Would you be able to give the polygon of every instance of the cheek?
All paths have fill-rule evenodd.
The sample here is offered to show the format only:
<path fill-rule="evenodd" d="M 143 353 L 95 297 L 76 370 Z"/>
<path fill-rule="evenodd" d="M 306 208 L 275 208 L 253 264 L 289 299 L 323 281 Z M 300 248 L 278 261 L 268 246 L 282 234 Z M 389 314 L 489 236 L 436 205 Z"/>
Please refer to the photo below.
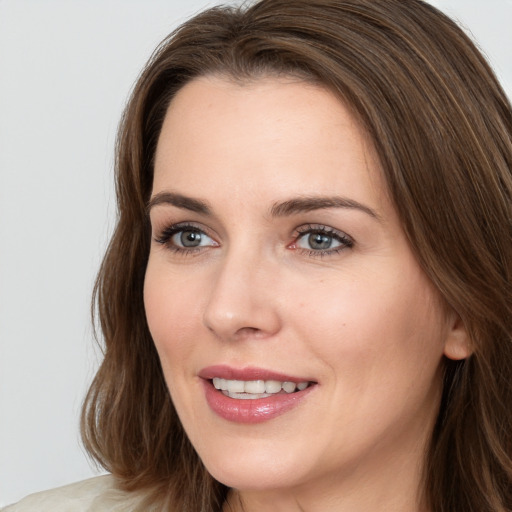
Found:
<path fill-rule="evenodd" d="M 290 310 L 294 316 L 298 336 L 305 339 L 313 353 L 327 362 L 336 379 L 347 381 L 364 386 L 367 381 L 377 379 L 382 383 L 397 380 L 412 380 L 414 375 L 425 370 L 431 376 L 441 361 L 446 331 L 443 313 L 433 287 L 415 265 L 403 265 L 399 270 L 389 269 L 376 275 L 371 272 L 356 276 L 345 277 L 337 283 L 322 283 L 308 301 L 300 300 Z M 305 290 L 295 296 L 303 296 Z"/>
<path fill-rule="evenodd" d="M 309 302 L 298 301 L 296 309 L 302 311 L 294 317 L 298 334 L 308 346 L 308 358 L 313 361 L 323 361 L 320 378 L 329 399 L 324 416 L 332 419 L 316 426 L 319 437 L 334 440 L 326 446 L 326 453 L 337 454 L 366 449 L 367 445 L 385 434 L 389 439 L 410 428 L 414 433 L 428 424 L 435 415 L 441 389 L 440 363 L 442 359 L 444 328 L 442 312 L 430 285 L 421 275 L 410 273 L 404 281 L 388 275 L 388 279 L 358 279 L 351 283 L 347 280 L 337 286 L 326 287 L 323 292 L 324 300 L 320 301 L 318 296 Z M 336 444 L 340 430 L 345 434 L 345 442 Z"/>
<path fill-rule="evenodd" d="M 182 343 L 183 339 L 190 338 L 199 327 L 200 303 L 198 293 L 192 286 L 193 280 L 185 281 L 169 274 L 168 270 L 161 268 L 156 264 L 152 264 L 150 259 L 145 277 L 144 288 L 144 301 L 146 316 L 150 332 L 160 357 L 163 368 L 167 378 L 167 370 L 174 366 L 180 366 L 180 362 L 184 360 L 193 347 L 192 343 Z"/>

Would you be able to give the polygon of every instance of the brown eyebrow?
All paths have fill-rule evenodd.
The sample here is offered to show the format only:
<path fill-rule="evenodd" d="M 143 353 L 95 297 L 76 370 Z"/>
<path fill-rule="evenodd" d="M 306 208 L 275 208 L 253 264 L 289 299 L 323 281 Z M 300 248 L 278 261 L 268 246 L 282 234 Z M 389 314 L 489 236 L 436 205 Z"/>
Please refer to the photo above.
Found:
<path fill-rule="evenodd" d="M 333 208 L 347 208 L 359 210 L 380 221 L 380 216 L 373 209 L 354 200 L 339 196 L 305 196 L 307 197 L 296 198 L 274 204 L 270 210 L 273 217 L 280 217 L 305 212 L 322 209 Z"/>
<path fill-rule="evenodd" d="M 295 198 L 282 202 L 274 203 L 270 210 L 271 217 L 282 217 L 305 212 L 316 210 L 332 208 L 347 208 L 359 210 L 380 221 L 380 216 L 371 208 L 356 201 L 351 199 L 339 196 L 304 196 L 306 197 Z M 168 204 L 179 208 L 184 209 L 205 215 L 211 215 L 211 209 L 205 201 L 189 197 L 178 193 L 170 192 L 160 192 L 151 198 L 146 209 L 148 213 L 154 207 L 161 204 Z"/>
<path fill-rule="evenodd" d="M 152 208 L 158 205 L 164 204 L 168 204 L 179 208 L 188 210 L 205 215 L 211 215 L 211 210 L 206 202 L 176 193 L 170 192 L 161 192 L 151 198 L 147 206 L 146 211 L 149 213 Z"/>

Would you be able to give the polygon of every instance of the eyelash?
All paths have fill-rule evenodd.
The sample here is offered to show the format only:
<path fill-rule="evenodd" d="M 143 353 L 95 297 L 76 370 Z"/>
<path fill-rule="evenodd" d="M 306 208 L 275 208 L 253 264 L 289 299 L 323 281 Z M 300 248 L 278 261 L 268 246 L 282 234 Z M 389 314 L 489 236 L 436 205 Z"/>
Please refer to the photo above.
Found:
<path fill-rule="evenodd" d="M 160 244 L 166 246 L 166 248 L 172 251 L 184 255 L 200 252 L 203 246 L 191 247 L 181 247 L 173 244 L 171 240 L 173 236 L 181 232 L 190 232 L 202 235 L 205 235 L 212 239 L 204 230 L 192 224 L 184 223 L 179 223 L 177 224 L 171 225 L 163 229 L 159 236 L 154 238 L 155 241 Z"/>
<path fill-rule="evenodd" d="M 298 241 L 307 235 L 311 236 L 315 234 L 323 235 L 332 238 L 341 244 L 339 246 L 331 249 L 322 250 L 304 249 L 306 248 L 295 247 L 295 249 L 300 251 L 311 257 L 324 257 L 338 254 L 346 249 L 352 248 L 354 245 L 354 240 L 349 236 L 347 234 L 324 225 L 317 225 L 307 224 L 296 229 L 295 234 L 295 238 L 291 245 L 296 245 Z"/>
<path fill-rule="evenodd" d="M 354 246 L 354 240 L 343 232 L 334 229 L 327 226 L 307 224 L 296 229 L 293 242 L 287 246 L 311 257 L 323 257 L 337 254 L 346 249 Z M 212 238 L 202 229 L 192 224 L 186 223 L 178 223 L 167 227 L 163 229 L 159 236 L 154 238 L 155 242 L 165 246 L 170 250 L 185 256 L 194 253 L 200 252 L 204 246 L 190 247 L 181 247 L 172 243 L 172 237 L 181 232 L 192 232 Z M 297 243 L 307 235 L 311 236 L 315 234 L 323 235 L 331 238 L 340 244 L 338 247 L 321 250 L 308 249 L 297 247 Z"/>

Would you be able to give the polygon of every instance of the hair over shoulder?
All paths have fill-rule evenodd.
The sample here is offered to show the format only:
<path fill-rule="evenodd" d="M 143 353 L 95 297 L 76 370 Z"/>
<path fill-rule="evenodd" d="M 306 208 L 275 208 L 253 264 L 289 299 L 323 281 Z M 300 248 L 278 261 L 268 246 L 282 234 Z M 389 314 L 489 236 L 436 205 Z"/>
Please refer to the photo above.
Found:
<path fill-rule="evenodd" d="M 178 90 L 196 77 L 214 74 L 242 81 L 269 75 L 290 76 L 329 88 L 351 109 L 372 142 L 380 160 L 390 194 L 417 259 L 446 302 L 460 316 L 470 336 L 472 355 L 464 361 L 444 361 L 444 388 L 442 402 L 424 467 L 424 494 L 432 510 L 439 512 L 511 512 L 512 506 L 512 107 L 486 61 L 463 31 L 454 22 L 422 0 L 262 0 L 239 7 L 214 7 L 190 19 L 161 43 L 141 73 L 124 112 L 118 135 L 116 161 L 117 223 L 97 279 L 94 296 L 104 343 L 104 359 L 85 399 L 82 416 L 82 435 L 86 449 L 102 466 L 120 478 L 127 489 L 147 492 L 144 510 L 219 511 L 228 489 L 209 475 L 188 440 L 171 402 L 144 313 L 143 286 L 151 236 L 146 208 L 151 192 L 155 149 L 167 107 Z"/>

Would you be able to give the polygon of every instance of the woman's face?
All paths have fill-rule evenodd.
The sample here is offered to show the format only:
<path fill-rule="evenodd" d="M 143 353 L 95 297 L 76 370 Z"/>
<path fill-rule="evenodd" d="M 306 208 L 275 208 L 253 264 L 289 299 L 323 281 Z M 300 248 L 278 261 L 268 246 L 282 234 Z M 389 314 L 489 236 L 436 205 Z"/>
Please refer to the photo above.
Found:
<path fill-rule="evenodd" d="M 436 293 L 414 257 L 386 191 L 379 164 L 368 140 L 343 104 L 324 89 L 293 80 L 266 78 L 240 85 L 219 77 L 196 79 L 181 89 L 170 105 L 158 143 L 150 213 L 152 242 L 144 289 L 147 318 L 170 393 L 185 430 L 208 470 L 220 481 L 249 495 L 276 490 L 339 489 L 362 479 L 369 484 L 381 480 L 409 482 L 419 477 L 422 455 L 437 413 L 441 388 L 440 361 L 456 330 L 452 316 L 445 312 Z M 396 484 L 386 483 L 383 492 Z"/>

